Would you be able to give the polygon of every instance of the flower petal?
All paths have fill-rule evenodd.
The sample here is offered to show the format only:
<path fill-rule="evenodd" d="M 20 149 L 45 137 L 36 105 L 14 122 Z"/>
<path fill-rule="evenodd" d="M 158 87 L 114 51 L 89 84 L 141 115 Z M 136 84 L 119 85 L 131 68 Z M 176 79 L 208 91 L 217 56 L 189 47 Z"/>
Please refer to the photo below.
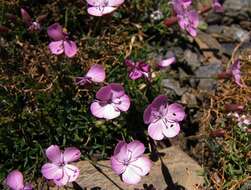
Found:
<path fill-rule="evenodd" d="M 96 94 L 96 98 L 99 100 L 104 101 L 110 100 L 112 96 L 112 90 L 110 85 L 100 88 Z"/>
<path fill-rule="evenodd" d="M 151 138 L 155 140 L 162 140 L 164 137 L 164 135 L 162 131 L 162 128 L 165 127 L 165 126 L 162 120 L 161 119 L 157 121 L 158 122 L 152 123 L 150 124 L 148 128 L 148 133 Z"/>
<path fill-rule="evenodd" d="M 131 153 L 131 155 L 132 159 L 136 159 L 137 158 L 143 154 L 145 150 L 145 148 L 144 144 L 137 140 L 135 140 L 131 142 L 127 145 L 128 152 L 129 150 Z"/>
<path fill-rule="evenodd" d="M 102 65 L 94 64 L 87 73 L 86 76 L 92 78 L 90 79 L 94 82 L 103 82 L 105 79 L 105 71 L 103 66 Z"/>
<path fill-rule="evenodd" d="M 78 177 L 80 173 L 80 172 L 79 168 L 73 165 L 68 164 L 64 166 L 64 175 L 65 173 L 68 177 L 68 182 L 72 182 L 76 180 Z"/>
<path fill-rule="evenodd" d="M 149 158 L 148 158 L 144 156 L 140 157 L 136 160 L 130 163 L 129 166 L 129 167 L 133 168 L 133 169 L 138 175 L 143 176 L 144 176 L 149 173 L 150 169 L 152 165 L 152 164 Z"/>
<path fill-rule="evenodd" d="M 70 57 L 74 57 L 76 55 L 77 51 L 77 46 L 75 42 L 74 41 L 70 41 L 68 40 L 63 42 L 64 46 L 64 51 L 66 56 L 72 58 Z"/>
<path fill-rule="evenodd" d="M 52 54 L 58 55 L 63 53 L 64 52 L 63 41 L 61 40 L 62 41 L 58 41 L 50 42 L 49 47 L 50 50 Z"/>
<path fill-rule="evenodd" d="M 158 64 L 158 66 L 163 67 L 161 68 L 167 67 L 174 63 L 175 63 L 176 59 L 173 55 L 172 57 L 165 59 L 161 60 Z"/>
<path fill-rule="evenodd" d="M 111 166 L 113 171 L 118 175 L 122 174 L 125 170 L 126 168 L 126 167 L 123 163 L 118 161 L 115 157 L 116 156 L 112 156 L 110 160 L 111 160 Z"/>
<path fill-rule="evenodd" d="M 52 24 L 52 25 L 48 27 L 47 32 L 50 38 L 51 38 L 56 41 L 63 40 L 65 38 L 65 34 L 64 34 L 62 26 L 58 23 L 56 23 Z"/>
<path fill-rule="evenodd" d="M 120 111 L 115 110 L 114 106 L 110 104 L 101 105 L 100 102 L 96 102 L 98 101 L 91 103 L 91 112 L 95 117 L 109 119 L 107 120 L 113 119 L 119 116 L 120 115 Z"/>
<path fill-rule="evenodd" d="M 28 26 L 30 26 L 32 24 L 32 20 L 30 16 L 26 10 L 22 8 L 21 9 L 21 14 L 23 22 Z"/>
<path fill-rule="evenodd" d="M 88 7 L 87 11 L 90 15 L 97 16 L 102 16 L 110 13 L 117 9 L 117 7 Z"/>
<path fill-rule="evenodd" d="M 179 104 L 175 103 L 172 104 L 168 106 L 168 111 L 166 117 L 168 120 L 175 121 L 182 121 L 185 117 L 185 112 L 183 106 Z"/>
<path fill-rule="evenodd" d="M 132 167 L 127 167 L 125 171 L 122 175 L 122 179 L 125 183 L 130 184 L 136 184 L 140 182 L 141 178 L 141 176 L 136 173 Z"/>
<path fill-rule="evenodd" d="M 109 6 L 118 6 L 124 3 L 124 0 L 109 0 L 108 3 Z"/>
<path fill-rule="evenodd" d="M 142 77 L 143 74 L 142 71 L 139 70 L 135 68 L 135 69 L 132 70 L 129 74 L 129 78 L 133 80 L 136 80 Z"/>
<path fill-rule="evenodd" d="M 125 93 L 124 89 L 122 85 L 117 83 L 112 83 L 108 86 L 110 86 L 112 90 L 112 98 L 117 98 L 123 96 Z"/>
<path fill-rule="evenodd" d="M 42 175 L 47 179 L 61 179 L 63 175 L 63 169 L 61 168 L 57 165 L 51 163 L 47 163 L 43 165 L 41 171 Z"/>
<path fill-rule="evenodd" d="M 52 145 L 46 149 L 46 155 L 49 160 L 53 163 L 55 164 L 59 164 L 63 162 L 62 157 L 62 153 L 59 147 L 60 146 L 54 145 Z"/>
<path fill-rule="evenodd" d="M 25 190 L 33 190 L 33 188 L 31 184 L 26 184 L 24 188 L 22 189 Z"/>
<path fill-rule="evenodd" d="M 114 151 L 114 155 L 113 155 L 117 160 L 118 161 L 122 163 L 125 161 L 127 161 L 131 158 L 130 157 L 127 147 L 127 143 L 123 142 L 125 141 L 120 141 L 116 146 Z"/>
<path fill-rule="evenodd" d="M 116 107 L 120 110 L 125 112 L 128 111 L 128 110 L 130 106 L 130 99 L 127 95 L 123 95 L 123 96 L 119 98 L 120 102 L 119 104 L 116 104 Z"/>
<path fill-rule="evenodd" d="M 166 126 L 162 128 L 162 131 L 166 137 L 170 138 L 174 137 L 179 134 L 180 130 L 180 126 L 178 122 L 170 122 L 166 121 L 165 124 L 166 122 Z"/>
<path fill-rule="evenodd" d="M 9 173 L 6 179 L 6 183 L 8 187 L 14 190 L 19 190 L 24 188 L 23 176 L 21 172 L 17 170 L 13 170 L 13 171 Z"/>
<path fill-rule="evenodd" d="M 63 155 L 64 163 L 72 162 L 78 160 L 80 158 L 81 154 L 80 150 L 74 147 L 69 147 L 65 149 Z"/>

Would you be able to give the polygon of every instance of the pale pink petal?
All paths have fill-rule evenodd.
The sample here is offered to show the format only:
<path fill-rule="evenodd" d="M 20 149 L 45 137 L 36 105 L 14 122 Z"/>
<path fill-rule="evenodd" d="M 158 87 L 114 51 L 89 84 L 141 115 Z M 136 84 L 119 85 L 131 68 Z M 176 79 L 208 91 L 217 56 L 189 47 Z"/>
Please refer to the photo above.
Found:
<path fill-rule="evenodd" d="M 123 163 L 118 161 L 115 157 L 116 156 L 112 156 L 111 159 L 111 166 L 113 171 L 118 175 L 122 174 L 125 170 L 126 168 L 126 167 Z"/>
<path fill-rule="evenodd" d="M 129 74 L 129 78 L 133 80 L 136 80 L 142 77 L 143 74 L 142 71 L 141 71 L 137 69 L 133 69 Z"/>
<path fill-rule="evenodd" d="M 150 103 L 144 111 L 143 118 L 145 124 L 148 124 L 152 122 L 152 106 Z"/>
<path fill-rule="evenodd" d="M 173 55 L 172 57 L 165 59 L 161 60 L 158 64 L 158 66 L 163 67 L 161 68 L 167 67 L 174 63 L 175 63 L 176 59 Z"/>
<path fill-rule="evenodd" d="M 118 154 L 118 153 L 122 150 L 120 149 L 124 147 L 126 150 L 127 146 L 127 143 L 124 141 L 119 141 L 114 150 L 114 155 Z"/>
<path fill-rule="evenodd" d="M 46 155 L 49 160 L 53 163 L 55 164 L 59 164 L 63 162 L 62 157 L 62 153 L 59 147 L 60 146 L 54 145 L 52 145 L 46 149 Z"/>
<path fill-rule="evenodd" d="M 117 106 L 116 107 L 120 110 L 125 112 L 128 111 L 128 110 L 130 106 L 130 99 L 127 95 L 123 95 L 123 96 L 119 98 L 120 103 L 115 105 Z"/>
<path fill-rule="evenodd" d="M 138 67 L 144 72 L 148 73 L 150 71 L 150 67 L 149 64 L 146 63 L 142 61 L 139 61 L 138 63 Z"/>
<path fill-rule="evenodd" d="M 21 9 L 21 13 L 22 19 L 25 24 L 29 26 L 30 25 L 32 24 L 32 20 L 30 16 L 26 10 L 22 8 Z"/>
<path fill-rule="evenodd" d="M 162 120 L 161 119 L 157 121 L 158 122 L 152 123 L 150 124 L 148 128 L 148 133 L 151 138 L 155 140 L 162 140 L 164 137 L 164 135 L 162 131 L 162 128 L 166 127 L 165 126 Z"/>
<path fill-rule="evenodd" d="M 188 33 L 193 37 L 197 36 L 197 29 L 189 26 L 187 29 Z"/>
<path fill-rule="evenodd" d="M 174 137 L 179 134 L 180 130 L 180 126 L 179 123 L 175 122 L 170 122 L 166 121 L 165 123 L 165 127 L 162 128 L 162 131 L 166 137 L 170 138 Z"/>
<path fill-rule="evenodd" d="M 141 178 L 141 176 L 136 173 L 132 167 L 127 167 L 125 171 L 122 175 L 122 179 L 125 183 L 130 184 L 136 184 L 140 182 Z"/>
<path fill-rule="evenodd" d="M 105 79 L 105 71 L 103 66 L 102 65 L 94 64 L 87 73 L 86 76 L 92 78 L 90 79 L 94 82 L 103 82 Z"/>
<path fill-rule="evenodd" d="M 214 11 L 219 13 L 224 12 L 224 8 L 223 7 L 219 2 L 218 0 L 213 0 L 212 7 Z"/>
<path fill-rule="evenodd" d="M 240 64 L 240 61 L 238 60 L 236 60 L 232 65 L 230 68 L 230 72 L 231 72 L 234 79 L 235 83 L 241 87 L 246 86 L 241 83 L 241 73 L 240 66 L 241 68 Z"/>
<path fill-rule="evenodd" d="M 172 104 L 168 106 L 168 111 L 166 117 L 168 120 L 175 121 L 182 121 L 185 117 L 185 112 L 183 106 L 179 104 L 175 103 Z"/>
<path fill-rule="evenodd" d="M 108 0 L 108 6 L 118 6 L 124 3 L 124 0 Z"/>
<path fill-rule="evenodd" d="M 189 23 L 187 18 L 186 20 L 185 17 L 182 15 L 177 15 L 178 23 L 181 28 L 181 29 L 185 30 Z"/>
<path fill-rule="evenodd" d="M 88 7 L 87 11 L 90 15 L 97 16 L 102 16 L 110 13 L 114 11 L 114 9 L 115 11 L 117 7 Z"/>
<path fill-rule="evenodd" d="M 96 98 L 99 100 L 106 101 L 110 100 L 112 96 L 112 90 L 110 85 L 100 88 L 96 94 Z"/>
<path fill-rule="evenodd" d="M 64 46 L 64 51 L 66 56 L 72 58 L 70 57 L 74 57 L 76 55 L 77 51 L 77 46 L 75 42 L 74 41 L 70 41 L 68 40 L 63 42 Z"/>
<path fill-rule="evenodd" d="M 68 164 L 63 167 L 64 171 L 64 174 L 68 176 L 68 182 L 72 182 L 76 180 L 78 177 L 80 173 L 79 167 L 78 169 L 77 167 L 73 165 Z"/>
<path fill-rule="evenodd" d="M 181 2 L 184 8 L 188 8 L 192 3 L 192 0 L 181 0 Z"/>
<path fill-rule="evenodd" d="M 107 120 L 113 119 L 119 116 L 120 115 L 120 111 L 115 110 L 114 106 L 110 104 L 101 105 L 99 102 L 93 102 L 91 105 L 91 112 L 95 117 L 100 118 L 109 119 Z"/>
<path fill-rule="evenodd" d="M 132 162 L 130 162 L 129 167 L 131 167 L 138 175 L 143 176 L 144 176 L 149 173 L 151 168 L 152 164 L 149 158 L 145 157 L 146 156 L 142 156 L 140 157 L 134 161 Z"/>
<path fill-rule="evenodd" d="M 62 26 L 58 23 L 56 23 L 52 24 L 52 25 L 48 27 L 47 32 L 50 37 L 51 38 L 56 41 L 63 40 L 65 38 L 65 34 L 64 34 Z"/>
<path fill-rule="evenodd" d="M 113 155 L 117 160 L 118 161 L 124 163 L 122 162 L 127 161 L 131 158 L 130 157 L 127 147 L 127 143 L 123 142 L 125 141 L 120 141 L 122 142 L 119 142 L 115 148 L 114 153 L 114 155 Z"/>
<path fill-rule="evenodd" d="M 64 163 L 66 163 L 76 161 L 80 158 L 81 154 L 80 150 L 74 147 L 69 147 L 65 149 L 63 155 Z"/>
<path fill-rule="evenodd" d="M 43 165 L 41 171 L 42 175 L 47 179 L 58 179 L 62 178 L 63 174 L 63 169 L 61 168 L 57 165 L 51 163 L 47 163 Z"/>
<path fill-rule="evenodd" d="M 52 53 L 53 54 L 58 55 L 63 53 L 64 52 L 63 41 L 61 40 L 62 41 L 58 41 L 50 42 L 49 47 L 49 48 Z"/>
<path fill-rule="evenodd" d="M 128 152 L 129 150 L 131 153 L 131 159 L 135 159 L 142 155 L 144 153 L 145 149 L 145 148 L 144 144 L 137 140 L 135 140 L 131 142 L 127 145 Z"/>
<path fill-rule="evenodd" d="M 87 3 L 92 6 L 101 6 L 105 5 L 105 4 L 107 0 L 97 0 L 99 1 L 95 0 L 87 0 Z"/>
<path fill-rule="evenodd" d="M 23 176 L 21 172 L 17 170 L 13 170 L 13 171 L 9 173 L 6 179 L 6 182 L 7 186 L 14 190 L 21 190 L 25 187 L 24 186 Z"/>
<path fill-rule="evenodd" d="M 160 95 L 156 97 L 151 104 L 152 106 L 153 107 L 158 109 L 158 111 L 160 107 L 164 105 L 164 106 L 168 105 L 168 100 L 167 96 L 163 95 Z"/>

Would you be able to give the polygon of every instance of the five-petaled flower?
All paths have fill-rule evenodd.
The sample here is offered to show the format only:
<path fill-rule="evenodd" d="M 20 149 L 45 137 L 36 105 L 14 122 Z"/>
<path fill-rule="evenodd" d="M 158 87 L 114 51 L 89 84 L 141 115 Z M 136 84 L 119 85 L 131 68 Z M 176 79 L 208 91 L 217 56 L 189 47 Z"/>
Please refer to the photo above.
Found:
<path fill-rule="evenodd" d="M 12 190 L 32 190 L 32 188 L 31 184 L 28 184 L 24 185 L 24 181 L 23 176 L 21 172 L 17 170 L 14 170 L 10 172 L 7 177 L 5 181 L 7 186 Z"/>
<path fill-rule="evenodd" d="M 144 120 L 145 124 L 149 124 L 148 129 L 148 133 L 151 138 L 157 140 L 161 140 L 165 137 L 166 137 L 170 138 L 175 136 L 179 133 L 180 129 L 180 127 L 179 122 L 183 120 L 185 118 L 185 114 L 184 109 L 180 104 L 174 103 L 168 105 L 167 97 L 163 95 L 159 95 L 159 96 L 155 98 L 151 104 L 145 109 L 144 114 Z"/>
<path fill-rule="evenodd" d="M 124 3 L 124 0 L 87 0 L 88 5 L 88 9 L 87 10 L 90 15 L 97 16 L 101 16 L 112 13 L 114 11 L 122 4 Z"/>
<path fill-rule="evenodd" d="M 52 53 L 53 54 L 58 55 L 63 53 L 64 52 L 67 57 L 74 57 L 77 52 L 77 47 L 75 42 L 68 39 L 68 34 L 67 34 L 59 23 L 55 23 L 48 27 L 47 32 L 50 38 L 51 38 L 55 41 L 50 42 L 49 47 L 49 48 Z"/>
<path fill-rule="evenodd" d="M 192 2 L 191 0 L 173 0 L 172 3 L 174 9 L 177 15 L 178 23 L 179 25 L 182 29 L 187 31 L 191 36 L 195 37 L 197 34 L 197 28 L 199 25 L 199 16 L 197 12 L 197 11 L 191 9 L 190 6 Z"/>
<path fill-rule="evenodd" d="M 119 116 L 121 111 L 125 112 L 129 109 L 130 105 L 130 101 L 129 97 L 125 94 L 124 88 L 119 84 L 115 83 L 113 83 L 101 88 L 96 94 L 96 100 L 92 103 L 90 108 L 93 115 L 98 118 L 111 119 L 113 119 Z"/>
<path fill-rule="evenodd" d="M 143 154 L 145 150 L 145 148 L 143 144 L 139 141 L 135 140 L 136 141 L 133 141 L 128 144 L 124 141 L 120 141 L 115 148 L 113 156 L 111 158 L 111 165 L 113 170 L 117 175 L 121 175 L 124 182 L 128 184 L 136 184 L 140 181 L 142 176 L 144 176 L 149 173 L 152 164 L 149 158 L 145 157 Z"/>
<path fill-rule="evenodd" d="M 99 83 L 104 81 L 105 79 L 105 70 L 103 66 L 101 65 L 96 64 L 92 65 L 88 72 L 87 72 L 85 76 L 81 77 L 76 77 L 76 84 L 79 85 L 83 86 L 87 84 L 90 84 L 94 82 L 95 83 Z"/>
<path fill-rule="evenodd" d="M 126 58 L 125 63 L 127 66 L 129 71 L 129 75 L 130 79 L 135 80 L 136 80 L 144 76 L 146 78 L 150 77 L 149 76 L 150 66 L 146 63 L 142 61 L 137 61 L 135 62 L 131 60 L 127 59 Z"/>
<path fill-rule="evenodd" d="M 72 182 L 76 180 L 79 175 L 80 170 L 75 166 L 67 163 L 75 161 L 79 159 L 81 154 L 79 150 L 77 148 L 73 147 L 66 148 L 63 152 L 60 149 L 57 145 L 52 145 L 46 149 L 46 153 L 47 157 L 51 162 L 52 163 L 47 163 L 43 165 L 41 171 L 43 175 L 46 179 L 53 180 L 56 185 L 59 186 L 63 186 L 67 184 L 68 182 Z"/>
<path fill-rule="evenodd" d="M 34 22 L 28 13 L 25 9 L 21 8 L 21 15 L 23 22 L 27 25 L 28 29 L 28 31 L 33 32 L 42 30 L 41 29 L 41 25 L 38 19 L 35 21 Z"/>

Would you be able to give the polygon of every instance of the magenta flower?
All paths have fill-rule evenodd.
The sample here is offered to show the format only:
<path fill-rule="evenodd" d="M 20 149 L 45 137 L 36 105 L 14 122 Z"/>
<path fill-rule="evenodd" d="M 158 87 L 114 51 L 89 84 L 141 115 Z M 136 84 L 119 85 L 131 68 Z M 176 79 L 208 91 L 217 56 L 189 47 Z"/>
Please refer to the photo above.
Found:
<path fill-rule="evenodd" d="M 73 41 L 68 40 L 68 34 L 65 32 L 64 31 L 62 27 L 59 23 L 54 23 L 54 24 L 48 27 L 47 31 L 48 35 L 55 41 L 50 42 L 49 47 L 49 48 L 52 53 L 53 54 L 58 55 L 63 53 L 64 52 L 67 57 L 74 57 L 77 52 L 77 47 L 75 42 Z"/>
<path fill-rule="evenodd" d="M 31 184 L 28 184 L 24 185 L 24 181 L 23 176 L 21 172 L 17 170 L 12 170 L 14 171 L 11 171 L 8 175 L 6 179 L 6 185 L 12 190 L 32 190 L 32 188 Z"/>
<path fill-rule="evenodd" d="M 167 97 L 163 95 L 158 95 L 160 96 L 156 97 L 150 105 L 148 105 L 144 112 L 144 120 L 145 124 L 149 124 L 148 129 L 148 133 L 151 138 L 157 140 L 161 140 L 165 137 L 166 137 L 170 138 L 175 136 L 179 133 L 180 129 L 180 127 L 179 122 L 183 120 L 185 118 L 185 114 L 184 109 L 180 104 L 175 103 L 168 105 Z"/>
<path fill-rule="evenodd" d="M 115 148 L 113 156 L 111 158 L 111 163 L 112 169 L 117 175 L 121 175 L 124 182 L 128 184 L 136 184 L 140 181 L 142 176 L 144 176 L 149 172 L 152 165 L 151 160 L 146 157 L 143 154 L 145 150 L 145 148 L 143 144 L 139 141 L 135 140 L 128 144 L 124 141 L 120 141 Z"/>
<path fill-rule="evenodd" d="M 119 116 L 121 111 L 125 112 L 129 109 L 130 105 L 130 101 L 129 97 L 125 94 L 124 88 L 119 84 L 115 83 L 113 83 L 101 88 L 96 94 L 96 100 L 92 103 L 90 108 L 93 115 L 98 118 L 111 119 L 113 119 Z"/>
<path fill-rule="evenodd" d="M 241 82 L 241 73 L 240 69 L 241 65 L 240 66 L 240 61 L 238 58 L 231 66 L 228 70 L 227 73 L 232 76 L 236 84 L 240 86 L 240 87 L 244 87 L 246 85 Z"/>
<path fill-rule="evenodd" d="M 92 65 L 88 72 L 87 72 L 85 76 L 81 77 L 76 77 L 76 84 L 79 85 L 83 86 L 87 84 L 91 84 L 92 82 L 96 83 L 103 82 L 105 79 L 105 70 L 103 66 L 101 65 L 95 64 L 93 65 Z"/>
<path fill-rule="evenodd" d="M 219 13 L 224 12 L 224 8 L 223 8 L 222 4 L 220 4 L 219 0 L 213 0 L 212 5 L 212 7 L 214 11 Z"/>
<path fill-rule="evenodd" d="M 76 166 L 67 163 L 75 161 L 79 159 L 81 154 L 79 150 L 77 148 L 73 147 L 66 148 L 63 153 L 57 145 L 52 145 L 46 149 L 46 154 L 51 163 L 47 163 L 43 165 L 41 171 L 43 175 L 46 179 L 53 180 L 56 185 L 59 186 L 63 186 L 67 184 L 68 182 L 72 182 L 76 180 L 79 175 L 80 171 Z"/>
<path fill-rule="evenodd" d="M 175 10 L 176 14 L 182 14 L 183 11 L 189 7 L 190 7 L 191 3 L 192 5 L 192 0 L 172 0 L 173 9 Z"/>
<path fill-rule="evenodd" d="M 145 63 L 142 61 L 133 62 L 132 60 L 126 59 L 125 62 L 126 66 L 127 65 L 129 73 L 129 78 L 133 80 L 136 80 L 144 76 L 146 78 L 150 77 L 149 76 L 150 66 L 146 63 Z"/>
<path fill-rule="evenodd" d="M 185 11 L 181 14 L 178 14 L 177 17 L 179 26 L 184 30 L 186 30 L 191 36 L 195 37 L 197 34 L 197 28 L 199 25 L 199 17 L 198 13 L 194 10 L 183 10 Z"/>
<path fill-rule="evenodd" d="M 124 3 L 124 0 L 87 0 L 87 2 L 89 6 L 87 10 L 90 15 L 97 16 L 102 16 L 110 13 L 116 10 L 120 5 Z"/>
<path fill-rule="evenodd" d="M 161 68 L 165 68 L 176 62 L 176 59 L 173 53 L 170 53 L 170 54 L 167 58 L 163 59 L 158 62 L 158 66 Z"/>
<path fill-rule="evenodd" d="M 32 32 L 39 31 L 41 30 L 41 26 L 39 22 L 40 21 L 33 21 L 29 14 L 28 13 L 25 9 L 21 8 L 21 15 L 23 22 L 27 25 L 28 29 L 28 31 Z"/>

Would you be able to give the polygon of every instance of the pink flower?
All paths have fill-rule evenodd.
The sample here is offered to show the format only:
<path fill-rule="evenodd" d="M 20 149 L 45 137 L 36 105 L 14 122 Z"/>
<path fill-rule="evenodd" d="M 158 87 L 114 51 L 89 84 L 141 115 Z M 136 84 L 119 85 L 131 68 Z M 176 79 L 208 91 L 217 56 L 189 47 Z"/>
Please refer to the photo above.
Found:
<path fill-rule="evenodd" d="M 90 15 L 97 16 L 102 16 L 110 13 L 116 10 L 120 5 L 124 3 L 124 0 L 87 0 L 87 2 L 89 6 L 87 10 Z"/>
<path fill-rule="evenodd" d="M 43 175 L 46 179 L 53 180 L 56 185 L 59 186 L 63 186 L 67 184 L 68 182 L 72 182 L 76 180 L 79 175 L 79 169 L 75 166 L 67 163 L 75 161 L 79 159 L 81 154 L 79 150 L 77 148 L 73 147 L 66 148 L 63 153 L 57 145 L 52 145 L 46 149 L 46 153 L 47 157 L 51 162 L 52 163 L 47 163 L 43 165 L 41 171 Z"/>
<path fill-rule="evenodd" d="M 198 13 L 194 10 L 183 10 L 185 11 L 181 14 L 178 14 L 177 17 L 179 26 L 184 30 L 186 30 L 191 36 L 195 37 L 197 34 L 197 28 L 199 25 L 199 17 Z"/>
<path fill-rule="evenodd" d="M 176 62 L 176 59 L 173 53 L 171 52 L 169 56 L 167 58 L 163 59 L 158 62 L 158 66 L 161 68 L 165 68 Z"/>
<path fill-rule="evenodd" d="M 180 127 L 179 122 L 183 120 L 185 118 L 185 114 L 184 109 L 180 104 L 175 103 L 168 105 L 167 98 L 167 97 L 163 95 L 159 95 L 159 96 L 155 98 L 151 104 L 145 109 L 144 114 L 144 120 L 145 124 L 149 124 L 148 129 L 148 133 L 151 138 L 157 140 L 161 140 L 165 137 L 166 137 L 170 138 L 175 136 L 179 133 L 180 129 Z"/>
<path fill-rule="evenodd" d="M 85 76 L 81 77 L 77 77 L 76 80 L 76 84 L 79 85 L 83 86 L 87 84 L 91 84 L 92 82 L 96 83 L 103 82 L 105 79 L 105 70 L 103 66 L 101 65 L 96 64 L 92 65 L 90 69 L 86 74 Z"/>
<path fill-rule="evenodd" d="M 55 41 L 50 42 L 49 47 L 49 48 L 52 53 L 53 54 L 58 55 L 63 53 L 64 52 L 67 57 L 74 57 L 77 52 L 77 47 L 75 42 L 73 41 L 68 40 L 68 35 L 65 31 L 64 33 L 62 26 L 58 23 L 54 23 L 54 24 L 48 27 L 47 31 L 48 35 Z"/>
<path fill-rule="evenodd" d="M 119 116 L 121 111 L 125 112 L 129 109 L 130 105 L 130 101 L 129 97 L 125 94 L 124 88 L 119 84 L 115 83 L 113 83 L 101 88 L 96 94 L 96 100 L 92 103 L 90 108 L 93 115 L 98 118 L 111 119 L 113 119 Z"/>
<path fill-rule="evenodd" d="M 21 172 L 17 170 L 12 170 L 14 171 L 11 171 L 8 175 L 6 179 L 6 184 L 10 189 L 15 190 L 32 190 L 32 186 L 29 184 L 24 185 L 24 181 L 23 176 Z"/>
<path fill-rule="evenodd" d="M 240 86 L 240 87 L 244 87 L 245 85 L 246 84 L 242 84 L 241 81 L 241 74 L 240 67 L 241 67 L 239 59 L 237 59 L 231 66 L 228 70 L 227 73 L 231 74 L 231 75 L 233 78 L 236 84 Z"/>
<path fill-rule="evenodd" d="M 130 79 L 135 80 L 136 80 L 144 76 L 146 78 L 150 77 L 149 76 L 150 66 L 142 61 L 133 62 L 132 60 L 127 59 L 126 61 L 125 59 L 125 64 L 126 64 L 130 73 L 129 74 Z"/>
<path fill-rule="evenodd" d="M 21 14 L 23 22 L 27 25 L 29 31 L 32 32 L 39 31 L 41 30 L 41 26 L 39 22 L 37 21 L 33 21 L 29 14 L 28 13 L 25 9 L 21 8 Z"/>
<path fill-rule="evenodd" d="M 172 2 L 171 2 L 176 13 L 176 14 L 180 14 L 185 10 L 183 9 L 187 9 L 192 4 L 192 0 L 172 0 Z"/>
<path fill-rule="evenodd" d="M 212 5 L 212 7 L 215 12 L 220 12 L 218 13 L 224 12 L 224 8 L 223 7 L 219 2 L 219 0 L 213 0 Z"/>
<path fill-rule="evenodd" d="M 143 144 L 139 141 L 135 140 L 128 144 L 124 141 L 120 141 L 115 148 L 114 153 L 114 154 L 111 158 L 111 162 L 112 170 L 118 175 L 122 175 L 122 179 L 125 183 L 130 184 L 136 184 L 140 181 L 142 176 L 144 176 L 149 172 L 152 165 L 151 160 L 146 157 L 143 154 L 145 150 L 145 148 Z"/>

